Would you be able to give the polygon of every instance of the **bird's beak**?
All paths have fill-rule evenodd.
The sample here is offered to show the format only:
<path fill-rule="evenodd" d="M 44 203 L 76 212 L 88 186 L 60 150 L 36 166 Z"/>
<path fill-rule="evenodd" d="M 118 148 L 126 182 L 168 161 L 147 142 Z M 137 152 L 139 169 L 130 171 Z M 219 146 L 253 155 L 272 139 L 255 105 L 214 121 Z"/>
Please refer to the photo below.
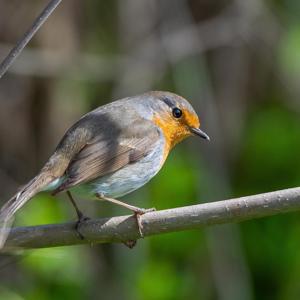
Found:
<path fill-rule="evenodd" d="M 208 141 L 210 141 L 210 137 L 203 131 L 199 128 L 190 127 L 190 130 L 193 134 L 198 136 Z"/>

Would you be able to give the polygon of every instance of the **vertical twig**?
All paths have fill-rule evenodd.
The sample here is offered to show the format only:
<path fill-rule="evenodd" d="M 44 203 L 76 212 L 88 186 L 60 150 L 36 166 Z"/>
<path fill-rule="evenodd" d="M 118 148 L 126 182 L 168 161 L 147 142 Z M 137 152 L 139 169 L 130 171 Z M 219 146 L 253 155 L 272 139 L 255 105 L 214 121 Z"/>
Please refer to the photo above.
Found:
<path fill-rule="evenodd" d="M 16 45 L 9 53 L 0 65 L 0 80 L 12 64 L 35 34 L 51 14 L 60 3 L 63 0 L 51 0 L 42 12 L 36 19 L 32 25 L 26 32 L 22 38 L 18 41 Z"/>

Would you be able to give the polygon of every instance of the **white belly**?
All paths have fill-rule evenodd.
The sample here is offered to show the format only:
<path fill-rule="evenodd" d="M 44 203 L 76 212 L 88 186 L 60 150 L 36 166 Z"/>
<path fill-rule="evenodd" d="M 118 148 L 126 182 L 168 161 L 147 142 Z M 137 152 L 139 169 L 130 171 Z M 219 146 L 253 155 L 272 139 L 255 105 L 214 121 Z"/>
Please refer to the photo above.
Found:
<path fill-rule="evenodd" d="M 73 188 L 72 187 L 71 191 L 84 196 L 88 196 L 94 198 L 96 193 L 99 193 L 112 198 L 117 198 L 129 193 L 139 188 L 148 182 L 151 178 L 155 176 L 160 169 L 163 163 L 164 142 L 159 142 L 152 152 L 137 162 L 130 164 L 111 174 L 107 175 L 95 180 Z"/>

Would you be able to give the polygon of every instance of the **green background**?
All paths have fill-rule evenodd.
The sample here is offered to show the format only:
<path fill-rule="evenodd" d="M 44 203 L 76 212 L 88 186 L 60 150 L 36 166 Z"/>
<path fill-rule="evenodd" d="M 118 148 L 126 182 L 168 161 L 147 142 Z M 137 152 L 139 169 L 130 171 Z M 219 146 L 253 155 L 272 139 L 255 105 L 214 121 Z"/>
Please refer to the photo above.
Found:
<path fill-rule="evenodd" d="M 63 1 L 0 83 L 0 197 L 2 204 L 23 184 L 38 172 L 67 128 L 85 112 L 110 101 L 150 90 L 167 90 L 175 92 L 187 98 L 199 113 L 202 127 L 212 138 L 209 144 L 193 137 L 176 147 L 169 157 L 160 173 L 145 187 L 125 197 L 125 201 L 143 207 L 169 208 L 230 198 L 298 186 L 300 181 L 300 117 L 300 2 L 296 0 L 206 1 L 167 0 L 163 1 L 144 0 L 84 1 Z M 169 300 L 178 299 L 300 299 L 300 220 L 298 212 L 235 224 L 218 226 L 206 229 L 161 235 L 140 240 L 132 251 L 122 245 L 106 245 L 78 246 L 25 251 L 0 256 L 0 300 L 121 299 Z M 0 0 L 0 57 L 4 58 L 8 50 L 23 33 L 46 3 L 39 1 Z M 17 214 L 17 225 L 56 223 L 76 219 L 74 212 L 63 194 L 55 198 L 46 194 L 39 194 Z M 128 212 L 107 203 L 100 203 L 78 199 L 79 205 L 87 215 L 93 217 L 112 216 Z"/>

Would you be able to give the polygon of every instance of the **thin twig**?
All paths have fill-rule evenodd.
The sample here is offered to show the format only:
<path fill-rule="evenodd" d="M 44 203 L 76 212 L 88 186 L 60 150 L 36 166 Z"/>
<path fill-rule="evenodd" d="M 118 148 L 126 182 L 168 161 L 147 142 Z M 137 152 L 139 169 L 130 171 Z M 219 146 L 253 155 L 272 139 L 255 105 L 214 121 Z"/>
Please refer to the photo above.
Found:
<path fill-rule="evenodd" d="M 142 216 L 143 231 L 144 236 L 148 236 L 177 231 L 200 228 L 205 226 L 243 221 L 251 219 L 284 213 L 291 211 L 295 211 L 300 209 L 300 188 L 294 188 L 274 192 L 221 201 L 177 208 L 153 212 L 148 213 Z M 106 218 L 88 221 L 82 224 L 80 231 L 85 238 L 83 241 L 75 231 L 75 223 L 55 224 L 38 226 L 13 228 L 10 234 L 5 246 L 2 250 L 3 252 L 15 249 L 26 248 L 40 248 L 70 245 L 121 242 L 140 239 L 138 228 L 136 224 L 136 218 L 132 216 L 120 216 L 118 217 Z"/>
<path fill-rule="evenodd" d="M 60 3 L 63 0 L 51 0 L 49 3 L 42 12 L 36 19 L 32 25 L 29 29 L 24 35 L 17 43 L 15 47 L 11 50 L 7 56 L 2 62 L 0 65 L 0 78 L 2 78 L 5 73 L 22 51 L 35 34 L 51 14 Z"/>

